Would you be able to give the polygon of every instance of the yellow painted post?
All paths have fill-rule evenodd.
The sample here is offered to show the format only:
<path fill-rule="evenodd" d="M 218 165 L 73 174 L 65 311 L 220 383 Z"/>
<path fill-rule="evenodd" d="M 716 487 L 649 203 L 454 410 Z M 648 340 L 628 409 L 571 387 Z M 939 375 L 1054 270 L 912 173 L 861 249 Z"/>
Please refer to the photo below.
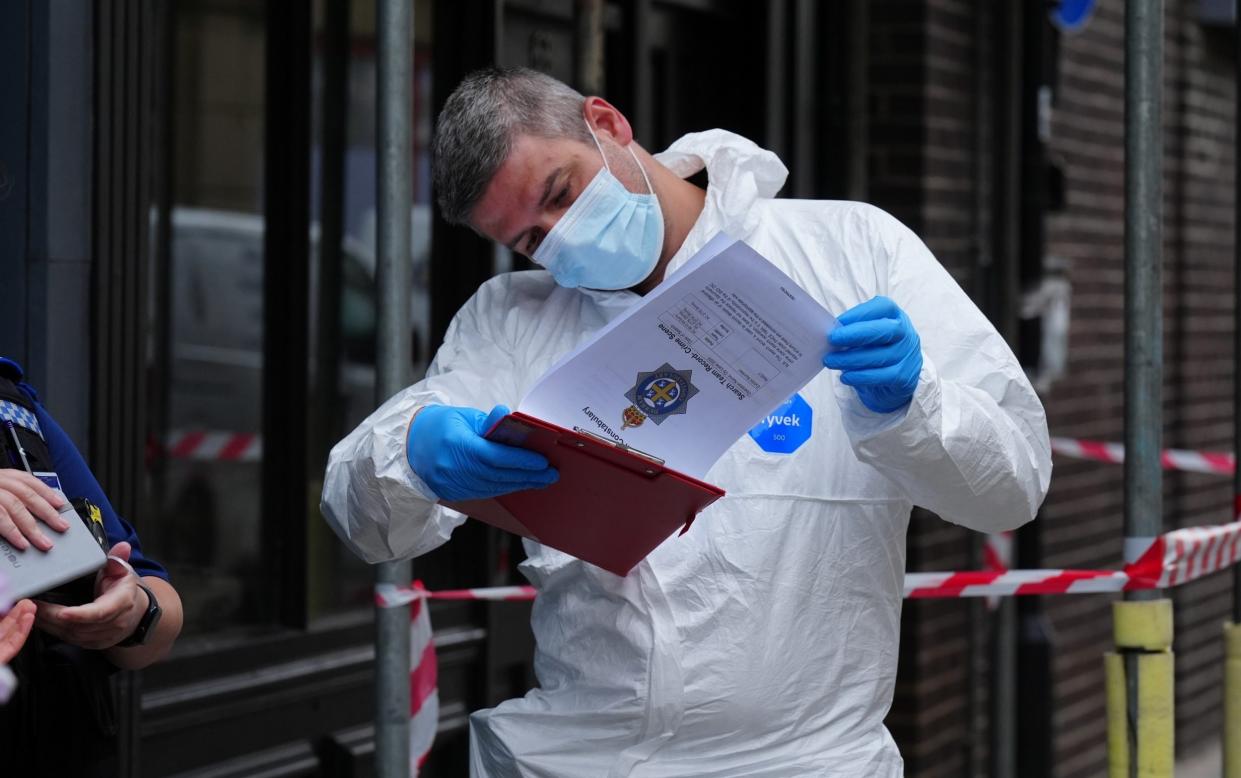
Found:
<path fill-rule="evenodd" d="M 1174 778 L 1174 656 L 1171 650 L 1173 631 L 1173 614 L 1171 600 L 1161 599 L 1146 601 L 1126 601 L 1113 603 L 1115 651 L 1105 655 L 1107 695 L 1109 778 Z"/>
<path fill-rule="evenodd" d="M 1124 657 L 1118 652 L 1106 652 L 1105 657 L 1106 699 L 1108 764 L 1108 778 L 1129 778 L 1129 740 L 1127 728 L 1127 701 Z"/>
<path fill-rule="evenodd" d="M 1225 624 L 1225 649 L 1224 720 L 1223 747 L 1224 778 L 1241 778 L 1241 624 Z"/>

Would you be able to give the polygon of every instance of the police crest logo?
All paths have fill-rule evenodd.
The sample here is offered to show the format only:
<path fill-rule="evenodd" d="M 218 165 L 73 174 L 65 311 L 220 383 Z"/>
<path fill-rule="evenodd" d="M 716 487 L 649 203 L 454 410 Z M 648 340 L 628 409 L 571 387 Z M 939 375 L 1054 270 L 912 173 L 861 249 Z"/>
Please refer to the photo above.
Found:
<path fill-rule="evenodd" d="M 625 411 L 623 420 L 627 426 L 636 426 L 644 420 L 637 420 L 633 411 L 659 425 L 670 416 L 685 414 L 690 399 L 699 392 L 691 382 L 692 369 L 678 370 L 666 362 L 653 372 L 638 372 L 635 385 L 624 395 L 633 405 Z"/>
<path fill-rule="evenodd" d="M 631 405 L 622 412 L 622 431 L 629 428 L 640 426 L 647 418 L 635 405 Z"/>

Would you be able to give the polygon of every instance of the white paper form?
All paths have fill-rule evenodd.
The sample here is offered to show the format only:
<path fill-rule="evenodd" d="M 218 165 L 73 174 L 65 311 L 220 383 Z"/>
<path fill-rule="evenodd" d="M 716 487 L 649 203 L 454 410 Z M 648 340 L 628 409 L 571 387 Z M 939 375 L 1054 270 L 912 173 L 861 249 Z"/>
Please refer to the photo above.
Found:
<path fill-rule="evenodd" d="M 720 234 L 711 240 L 699 253 L 652 292 L 551 368 L 533 387 L 519 405 L 521 411 L 569 429 L 575 427 L 663 459 L 668 467 L 700 479 L 736 440 L 819 373 L 835 317 L 771 263 L 744 243 Z"/>

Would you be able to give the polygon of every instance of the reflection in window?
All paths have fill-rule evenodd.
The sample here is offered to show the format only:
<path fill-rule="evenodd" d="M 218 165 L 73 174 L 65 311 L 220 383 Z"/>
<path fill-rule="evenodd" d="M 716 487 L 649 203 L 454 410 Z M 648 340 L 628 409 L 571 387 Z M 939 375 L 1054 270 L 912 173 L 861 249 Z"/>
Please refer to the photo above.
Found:
<path fill-rule="evenodd" d="M 316 8 L 312 213 L 322 214 L 324 201 L 341 208 L 342 251 L 317 251 L 311 279 L 323 278 L 329 261 L 341 263 L 327 276 L 341 279 L 337 332 L 327 333 L 330 322 L 312 321 L 311 330 L 318 338 L 336 336 L 340 350 L 312 366 L 317 378 L 312 383 L 320 393 L 332 393 L 332 398 L 312 397 L 309 438 L 324 441 L 309 466 L 311 513 L 308 523 L 310 613 L 313 618 L 352 608 L 370 607 L 374 573 L 335 538 L 318 513 L 317 504 L 328 447 L 358 425 L 375 408 L 376 306 L 375 282 L 376 258 L 376 60 L 375 9 L 373 0 L 352 0 L 345 62 L 333 60 L 328 37 L 341 31 L 327 29 L 331 0 Z M 430 303 L 429 299 L 430 209 L 430 1 L 416 3 L 414 77 L 414 204 L 410 216 L 412 233 L 410 326 L 412 338 L 410 380 L 421 378 L 429 360 Z M 324 190 L 325 152 L 343 155 L 343 191 L 335 193 Z M 326 88 L 332 67 L 345 69 L 344 105 L 333 111 Z M 343 118 L 343 148 L 332 149 L 327 123 Z M 327 308 L 320 296 L 332 290 L 312 283 L 311 312 Z M 335 371 L 335 377 L 318 375 L 319 370 Z"/>
<path fill-rule="evenodd" d="M 171 79 L 168 172 L 170 196 L 167 213 L 153 213 L 154 244 L 164 246 L 153 262 L 151 319 L 148 342 L 153 407 L 149 470 L 154 520 L 143 535 L 152 553 L 167 563 L 185 602 L 187 635 L 270 621 L 278 593 L 270 561 L 263 558 L 262 465 L 265 447 L 262 436 L 264 277 L 279 278 L 279 268 L 265 268 L 264 250 L 265 4 L 242 0 L 180 0 L 173 11 L 176 46 Z M 308 574 L 304 593 L 312 619 L 370 605 L 372 572 L 331 535 L 317 508 L 327 448 L 360 422 L 375 407 L 376 262 L 375 41 L 373 0 L 351 0 L 346 59 L 342 143 L 333 150 L 323 144 L 325 46 L 328 5 L 341 0 L 322 0 L 315 4 L 313 104 L 310 207 L 316 221 L 328 195 L 340 208 L 339 246 L 323 250 L 321 224 L 311 224 L 310 297 L 306 336 L 312 361 L 306 368 L 311 452 L 278 452 L 282 455 L 308 455 L 306 494 L 288 497 L 306 503 Z M 414 172 L 411 327 L 411 379 L 421 378 L 429 358 L 430 140 L 430 1 L 416 5 Z M 322 172 L 324 151 L 339 154 L 344 173 L 336 192 L 325 193 Z M 337 314 L 328 321 L 318 315 L 333 293 Z M 327 354 L 317 343 L 332 343 Z"/>
<path fill-rule="evenodd" d="M 176 3 L 170 134 L 171 213 L 157 216 L 153 228 L 168 227 L 166 256 L 156 256 L 152 288 L 156 301 L 149 342 L 154 399 L 150 476 L 157 520 L 144 531 L 144 540 L 169 567 L 185 605 L 187 634 L 258 620 L 271 596 L 262 574 L 260 519 L 261 408 L 263 311 L 263 236 L 262 199 L 265 29 L 262 3 L 190 1 Z"/>

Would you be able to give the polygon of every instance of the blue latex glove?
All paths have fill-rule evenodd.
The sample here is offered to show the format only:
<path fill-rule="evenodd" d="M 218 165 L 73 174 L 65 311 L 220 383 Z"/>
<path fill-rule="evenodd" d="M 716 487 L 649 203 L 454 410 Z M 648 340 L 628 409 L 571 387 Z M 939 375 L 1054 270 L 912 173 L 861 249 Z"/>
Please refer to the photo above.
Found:
<path fill-rule="evenodd" d="M 482 436 L 510 411 L 504 406 L 496 406 L 489 415 L 472 408 L 433 405 L 423 408 L 414 418 L 407 440 L 407 460 L 414 471 L 441 500 L 453 501 L 488 498 L 513 492 L 549 486 L 557 480 L 558 474 L 543 456 L 535 452 L 490 441 Z"/>
<path fill-rule="evenodd" d="M 854 387 L 864 407 L 881 414 L 901 410 L 909 404 L 917 387 L 922 366 L 920 339 L 907 315 L 889 298 L 879 296 L 852 308 L 838 318 L 838 325 L 829 335 L 829 342 L 833 350 L 824 357 L 824 365 L 828 368 L 842 371 L 841 383 Z"/>

